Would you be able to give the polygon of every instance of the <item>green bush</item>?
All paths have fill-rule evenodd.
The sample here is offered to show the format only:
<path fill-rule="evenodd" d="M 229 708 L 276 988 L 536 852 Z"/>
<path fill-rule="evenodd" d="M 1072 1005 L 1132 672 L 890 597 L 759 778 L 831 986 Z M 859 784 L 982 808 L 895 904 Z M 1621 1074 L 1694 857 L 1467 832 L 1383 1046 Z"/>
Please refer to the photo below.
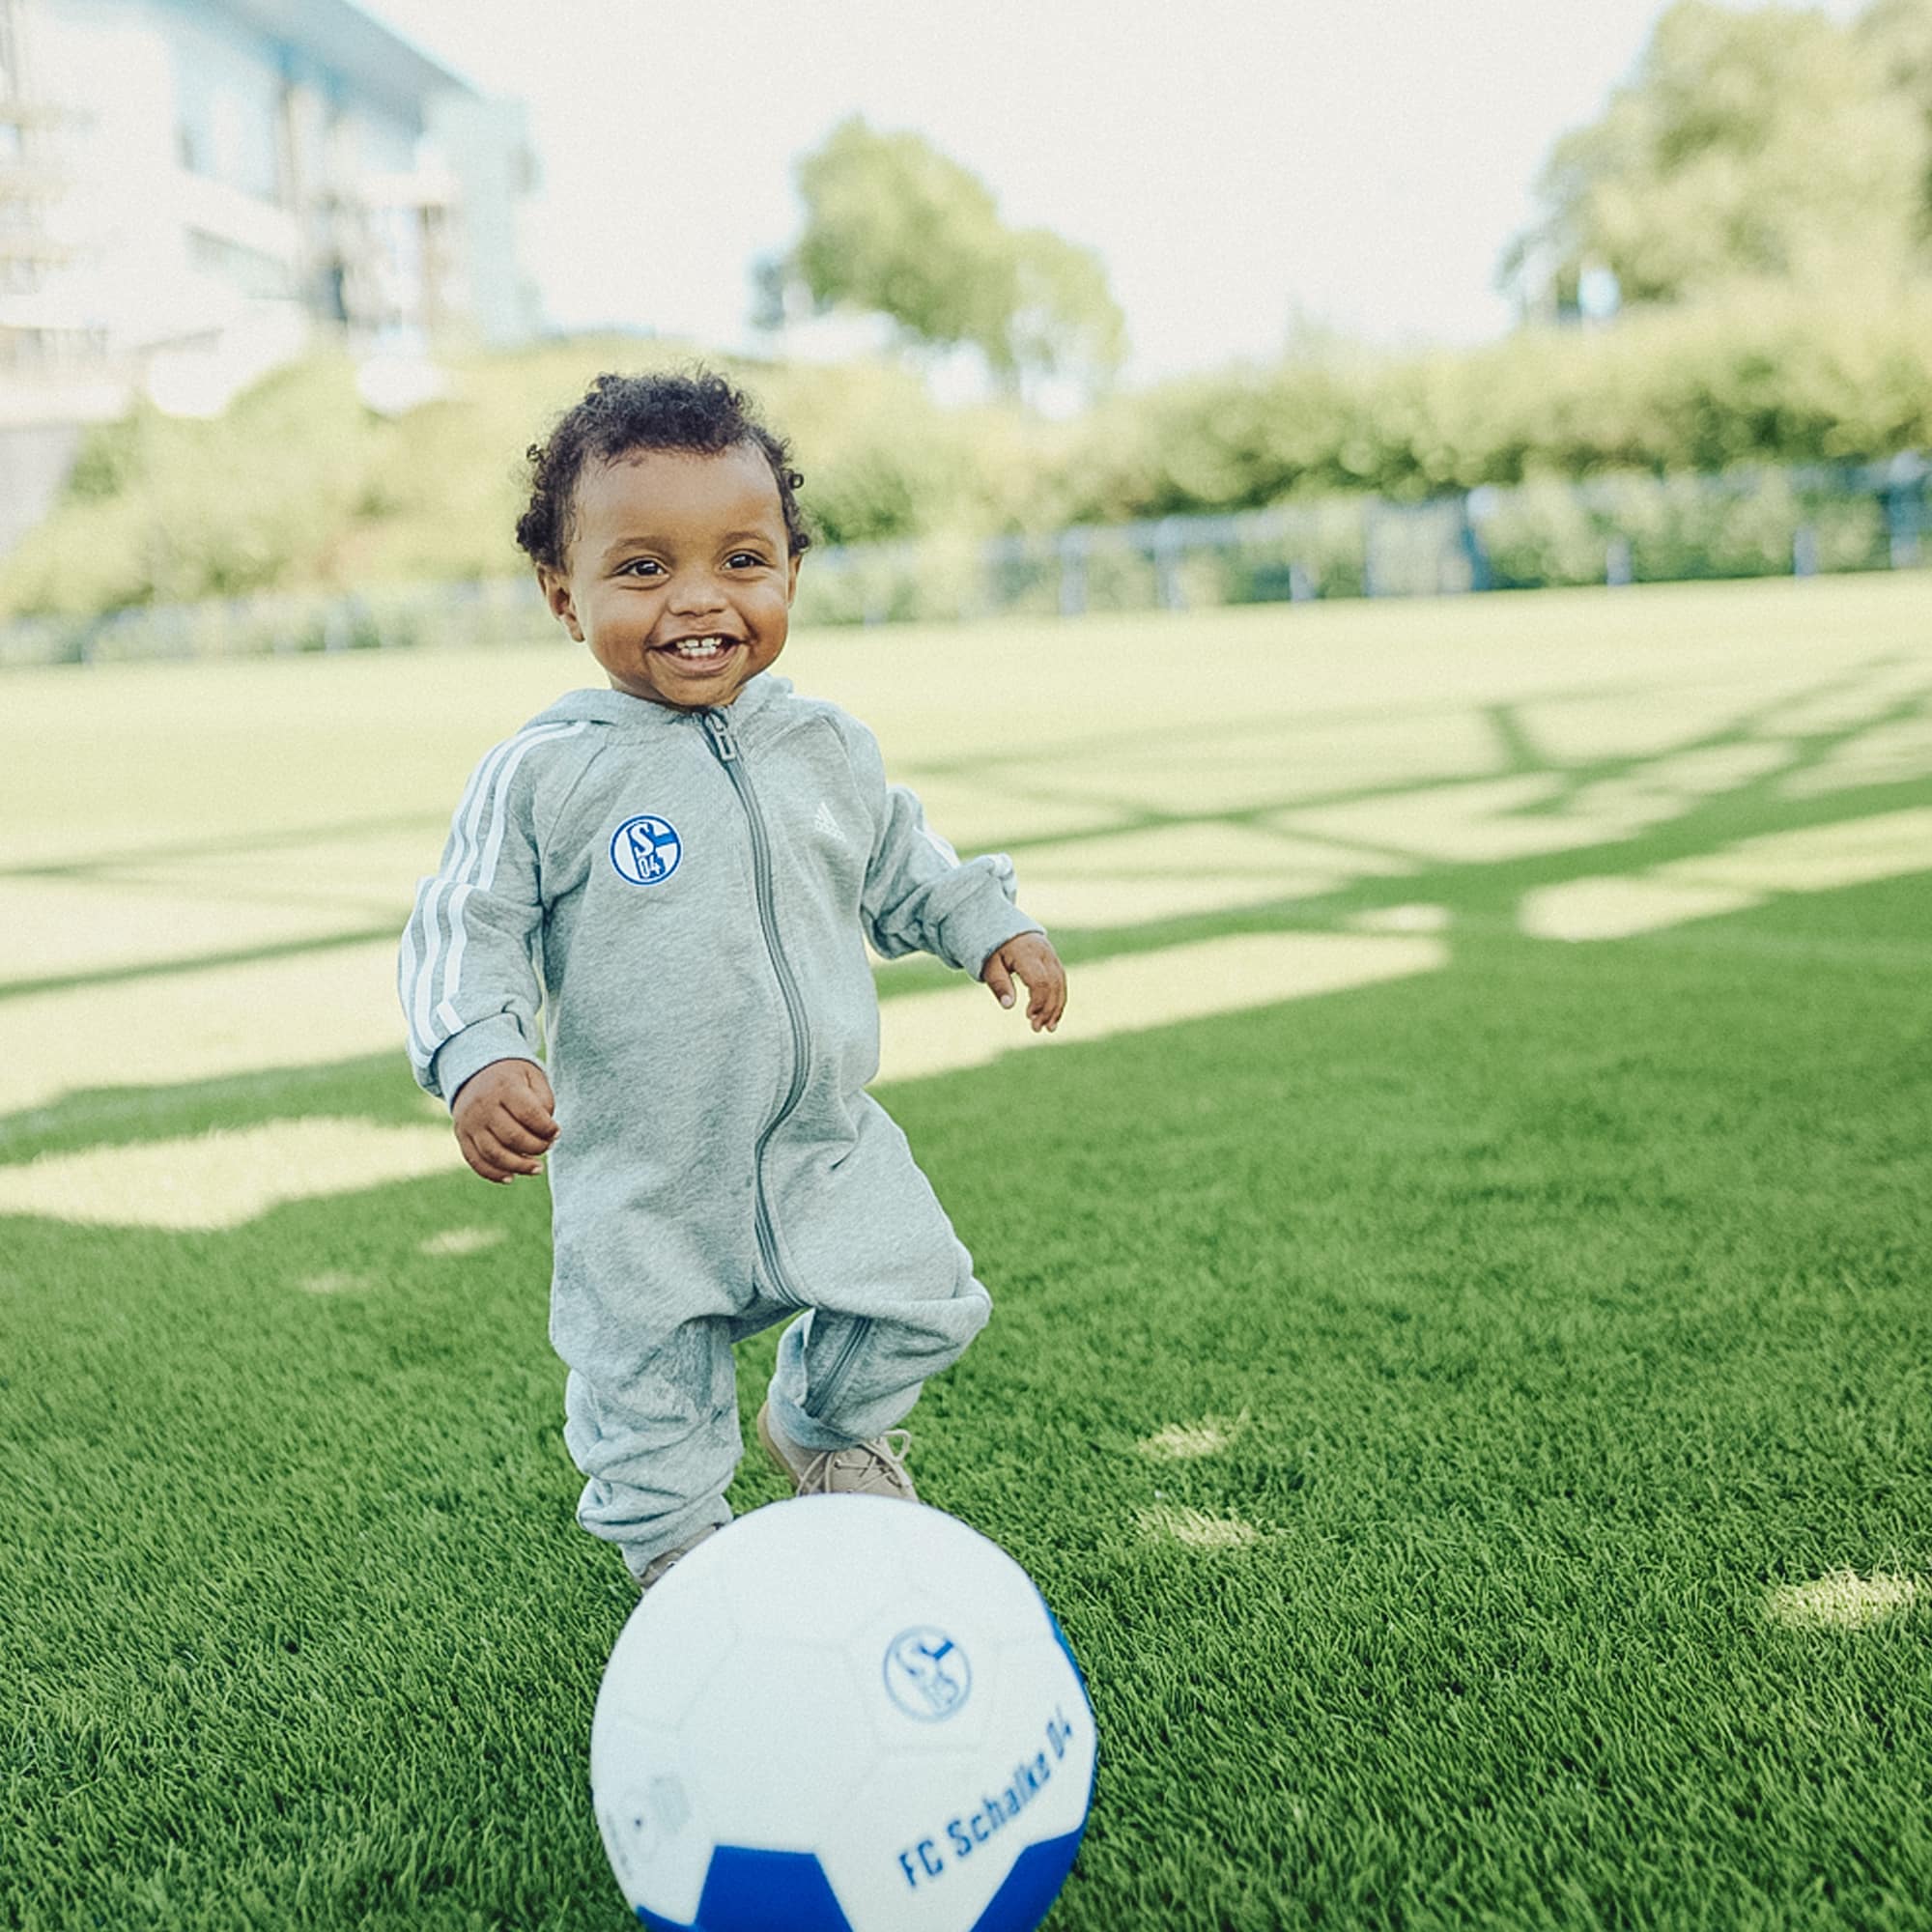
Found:
<path fill-rule="evenodd" d="M 1720 302 L 1635 315 L 1606 328 L 1530 328 L 1483 349 L 1396 357 L 1333 347 L 1275 366 L 1169 384 L 1103 405 L 1085 421 L 1055 506 L 1066 522 L 1097 522 L 1257 506 L 1291 496 L 1365 490 L 1403 503 L 1485 484 L 1515 485 L 1541 474 L 1578 479 L 1606 470 L 1710 471 L 1742 465 L 1873 460 L 1932 443 L 1932 291 L 1920 285 L 1886 299 L 1819 304 L 1776 289 L 1741 289 Z"/>
<path fill-rule="evenodd" d="M 80 615 L 149 604 L 231 597 L 267 589 L 349 591 L 376 582 L 492 578 L 526 568 L 513 527 L 528 497 L 526 454 L 600 371 L 683 365 L 697 358 L 682 345 L 601 337 L 454 361 L 452 394 L 390 421 L 360 404 L 348 359 L 324 355 L 274 374 L 212 422 L 173 420 L 147 407 L 88 436 L 61 505 L 0 564 L 0 614 Z M 803 501 L 822 542 L 864 543 L 948 527 L 984 528 L 1023 519 L 1030 425 L 1016 409 L 942 412 L 911 372 L 882 363 L 835 367 L 761 365 L 705 358 L 751 388 L 768 419 L 789 435 L 808 481 Z"/>
<path fill-rule="evenodd" d="M 1358 510 L 1332 506 L 1367 494 L 1416 506 L 1485 485 L 1525 491 L 1492 532 L 1507 582 L 1600 579 L 1608 516 L 1558 498 L 1549 486 L 1580 479 L 1868 460 L 1932 445 L 1932 289 L 1920 286 L 1820 304 L 1776 289 L 1746 289 L 1695 308 L 1645 312 L 1600 329 L 1528 329 L 1482 349 L 1397 356 L 1328 345 L 1283 360 L 1117 394 L 1074 422 L 1050 422 L 1009 404 L 942 410 L 909 370 L 881 362 L 829 366 L 708 359 L 747 384 L 795 447 L 807 513 L 825 545 L 1028 532 L 1292 503 L 1313 521 L 1267 554 L 1191 568 L 1224 601 L 1279 594 L 1292 569 L 1325 595 L 1360 589 L 1367 564 Z M 452 394 L 390 421 L 362 407 L 346 358 L 323 355 L 268 379 L 213 422 L 179 422 L 148 409 L 89 435 L 61 505 L 0 564 L 0 615 L 87 616 L 128 608 L 277 590 L 343 594 L 384 584 L 503 578 L 526 569 L 512 533 L 527 496 L 526 454 L 599 371 L 687 363 L 694 352 L 675 343 L 605 336 L 454 360 Z M 1803 518 L 1797 506 L 1715 509 L 1697 493 L 1632 507 L 1637 574 L 1768 567 Z M 1022 605 L 1059 608 L 1058 554 L 1001 565 L 1025 583 L 986 583 L 959 565 L 891 568 L 874 560 L 843 582 L 813 582 L 818 604 L 886 616 L 912 603 L 977 609 L 1009 591 Z M 1095 551 L 1085 595 L 1094 609 L 1145 596 L 1146 559 Z M 1872 549 L 1868 510 L 1810 512 L 1826 569 Z"/>

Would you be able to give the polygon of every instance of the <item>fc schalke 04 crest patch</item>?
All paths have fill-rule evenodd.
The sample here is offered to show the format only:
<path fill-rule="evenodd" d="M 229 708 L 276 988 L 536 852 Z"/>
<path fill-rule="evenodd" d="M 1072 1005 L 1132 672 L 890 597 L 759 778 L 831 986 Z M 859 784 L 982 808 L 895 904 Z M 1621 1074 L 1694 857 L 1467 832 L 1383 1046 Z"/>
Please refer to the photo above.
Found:
<path fill-rule="evenodd" d="M 615 871 L 632 885 L 647 886 L 661 883 L 674 872 L 681 859 L 681 840 L 674 827 L 664 818 L 642 813 L 626 821 L 616 829 L 611 847 L 611 859 Z"/>
<path fill-rule="evenodd" d="M 937 1721 L 951 1717 L 968 1700 L 973 1675 L 964 1651 L 947 1633 L 931 1626 L 917 1626 L 901 1632 L 888 1646 L 883 1662 L 884 1684 L 894 1703 L 907 1715 L 923 1721 Z"/>

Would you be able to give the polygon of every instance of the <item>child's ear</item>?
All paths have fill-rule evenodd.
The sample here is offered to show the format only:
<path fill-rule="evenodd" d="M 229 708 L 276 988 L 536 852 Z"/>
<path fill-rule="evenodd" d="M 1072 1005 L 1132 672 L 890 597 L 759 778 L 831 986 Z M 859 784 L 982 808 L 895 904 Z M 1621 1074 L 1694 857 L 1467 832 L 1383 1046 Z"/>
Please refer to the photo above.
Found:
<path fill-rule="evenodd" d="M 546 565 L 539 565 L 537 574 L 549 610 L 563 624 L 574 641 L 583 641 L 583 634 L 575 611 L 567 578 Z"/>
<path fill-rule="evenodd" d="M 795 598 L 798 578 L 803 553 L 794 551 L 789 556 L 786 601 L 788 608 Z"/>

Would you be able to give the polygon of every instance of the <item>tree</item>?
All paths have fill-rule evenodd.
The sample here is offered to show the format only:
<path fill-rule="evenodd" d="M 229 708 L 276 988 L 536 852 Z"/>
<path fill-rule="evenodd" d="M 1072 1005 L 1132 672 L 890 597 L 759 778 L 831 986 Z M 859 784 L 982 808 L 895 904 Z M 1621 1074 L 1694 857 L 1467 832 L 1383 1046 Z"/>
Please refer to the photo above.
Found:
<path fill-rule="evenodd" d="M 1105 270 L 1097 254 L 1044 229 L 1022 230 L 1012 237 L 1017 298 L 1008 326 L 1009 357 L 1015 368 L 1056 374 L 1110 376 L 1120 367 L 1125 353 L 1124 320 L 1107 286 Z"/>
<path fill-rule="evenodd" d="M 768 325 L 783 317 L 796 293 L 819 313 L 841 309 L 885 315 L 907 343 L 936 350 L 972 345 L 1000 383 L 1013 388 L 1025 374 L 1065 374 L 1101 382 L 1119 367 L 1123 348 L 1123 322 L 1097 255 L 1042 229 L 1013 231 L 1001 222 L 994 197 L 980 179 L 912 132 L 877 133 L 857 115 L 841 123 L 797 168 L 798 186 L 806 211 L 805 228 L 789 252 L 757 268 L 758 317 Z"/>
<path fill-rule="evenodd" d="M 1932 0 L 1875 0 L 1858 19 L 1854 31 L 1859 43 L 1878 64 L 1889 84 L 1915 106 L 1920 117 L 1922 139 L 1919 179 L 1919 234 L 1922 241 L 1932 243 Z"/>
<path fill-rule="evenodd" d="M 1870 43 L 1819 14 L 1774 6 L 1738 14 L 1702 0 L 1681 0 L 1661 18 L 1632 80 L 1616 91 L 1601 120 L 1559 140 L 1537 185 L 1543 217 L 1509 246 L 1500 275 L 1527 308 L 1549 297 L 1569 306 L 1590 268 L 1609 270 L 1626 304 L 1680 300 L 1747 275 L 1827 284 L 1850 272 L 1907 269 L 1918 252 L 1925 155 L 1923 121 Z"/>

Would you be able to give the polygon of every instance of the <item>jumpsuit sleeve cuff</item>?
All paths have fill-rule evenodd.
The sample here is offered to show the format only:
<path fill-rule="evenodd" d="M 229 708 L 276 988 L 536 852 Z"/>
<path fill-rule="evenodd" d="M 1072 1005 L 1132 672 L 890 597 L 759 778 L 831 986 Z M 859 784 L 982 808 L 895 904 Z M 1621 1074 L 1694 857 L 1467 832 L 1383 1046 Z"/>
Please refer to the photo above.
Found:
<path fill-rule="evenodd" d="M 980 973 L 987 957 L 1004 943 L 1023 933 L 1044 933 L 1044 926 L 1019 910 L 997 880 L 988 878 L 985 890 L 976 893 L 944 920 L 941 930 L 943 954 L 977 978 Z"/>
<path fill-rule="evenodd" d="M 542 1065 L 513 1016 L 499 1014 L 469 1026 L 451 1037 L 439 1049 L 431 1065 L 430 1090 L 450 1105 L 463 1085 L 486 1065 L 504 1059 L 522 1059 Z"/>

